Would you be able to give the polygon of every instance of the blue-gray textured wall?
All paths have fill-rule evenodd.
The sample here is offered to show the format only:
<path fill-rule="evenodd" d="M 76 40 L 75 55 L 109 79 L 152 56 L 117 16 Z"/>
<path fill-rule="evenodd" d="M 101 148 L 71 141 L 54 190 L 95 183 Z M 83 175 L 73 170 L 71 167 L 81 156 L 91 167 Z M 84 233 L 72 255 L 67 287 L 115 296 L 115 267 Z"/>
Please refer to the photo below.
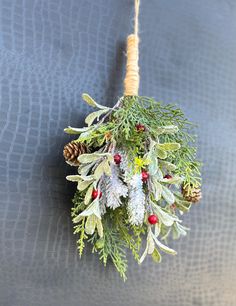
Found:
<path fill-rule="evenodd" d="M 81 261 L 78 257 L 70 217 L 71 198 L 75 187 L 65 181 L 65 175 L 71 173 L 72 169 L 64 164 L 62 153 L 63 144 L 71 139 L 62 132 L 66 125 L 83 125 L 83 119 L 90 109 L 80 100 L 81 93 L 87 92 L 99 102 L 112 106 L 122 94 L 122 83 L 125 61 L 125 38 L 132 31 L 133 0 L 0 0 L 0 67 L 1 71 L 0 134 L 0 306 L 7 306 L 144 306 L 236 306 L 236 284 L 236 214 L 235 210 L 236 166 L 236 0 L 142 0 L 140 23 L 141 29 L 141 83 L 140 94 L 155 97 L 159 100 L 176 103 L 185 110 L 188 117 L 199 125 L 199 157 L 203 160 L 204 198 L 200 206 L 194 207 L 184 221 L 193 228 L 187 238 L 170 244 L 179 252 L 176 258 L 165 256 L 162 265 L 155 265 L 149 259 L 140 267 L 131 259 L 127 283 L 123 283 L 111 265 L 105 270 L 96 257 L 88 252 Z"/>

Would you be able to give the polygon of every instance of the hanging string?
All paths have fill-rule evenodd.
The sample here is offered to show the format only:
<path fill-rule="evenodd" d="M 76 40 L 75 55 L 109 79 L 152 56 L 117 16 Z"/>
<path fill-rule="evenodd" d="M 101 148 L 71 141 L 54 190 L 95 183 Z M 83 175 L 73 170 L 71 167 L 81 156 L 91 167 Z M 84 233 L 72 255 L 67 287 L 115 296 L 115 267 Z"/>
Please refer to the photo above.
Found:
<path fill-rule="evenodd" d="M 139 24 L 138 20 L 139 16 L 140 0 L 135 0 L 135 6 L 134 27 L 134 34 L 129 35 L 127 39 L 127 55 L 126 74 L 124 82 L 124 96 L 138 96 L 139 84 L 140 79 L 139 72 L 138 59 L 139 61 L 139 38 L 138 34 L 139 28 Z"/>
<path fill-rule="evenodd" d="M 139 12 L 140 4 L 140 0 L 135 0 L 135 11 L 134 26 L 134 35 L 137 36 L 138 36 L 139 24 L 138 20 L 139 18 Z"/>

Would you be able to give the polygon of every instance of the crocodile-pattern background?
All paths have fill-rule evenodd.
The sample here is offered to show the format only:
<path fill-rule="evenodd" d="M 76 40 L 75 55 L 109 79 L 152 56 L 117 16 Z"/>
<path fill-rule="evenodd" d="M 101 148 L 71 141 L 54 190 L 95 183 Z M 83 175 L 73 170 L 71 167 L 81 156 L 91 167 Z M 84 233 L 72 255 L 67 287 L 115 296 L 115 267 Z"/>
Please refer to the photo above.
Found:
<path fill-rule="evenodd" d="M 71 138 L 62 132 L 67 125 L 82 126 L 84 117 L 90 110 L 81 100 L 80 95 L 86 91 L 99 102 L 112 106 L 122 94 L 122 83 L 125 61 L 125 38 L 132 31 L 133 0 L 0 0 L 0 67 L 1 71 L 0 136 L 0 306 L 7 306 L 155 306 L 236 306 L 236 221 L 236 206 L 235 202 L 236 176 L 236 0 L 142 0 L 140 23 L 141 31 L 141 82 L 140 95 L 153 96 L 162 101 L 177 103 L 186 113 L 188 117 L 199 125 L 199 157 L 204 162 L 203 175 L 204 183 L 203 188 L 204 198 L 200 205 L 193 208 L 190 214 L 185 216 L 185 222 L 192 229 L 188 237 L 170 244 L 179 252 L 177 257 L 165 256 L 161 265 L 155 265 L 149 259 L 140 267 L 130 258 L 128 280 L 125 284 L 110 264 L 105 270 L 96 257 L 88 250 L 81 261 L 76 252 L 76 239 L 73 235 L 70 216 L 71 198 L 75 189 L 75 185 L 66 182 L 65 175 L 73 172 L 72 168 L 65 165 L 62 156 L 63 145 Z"/>

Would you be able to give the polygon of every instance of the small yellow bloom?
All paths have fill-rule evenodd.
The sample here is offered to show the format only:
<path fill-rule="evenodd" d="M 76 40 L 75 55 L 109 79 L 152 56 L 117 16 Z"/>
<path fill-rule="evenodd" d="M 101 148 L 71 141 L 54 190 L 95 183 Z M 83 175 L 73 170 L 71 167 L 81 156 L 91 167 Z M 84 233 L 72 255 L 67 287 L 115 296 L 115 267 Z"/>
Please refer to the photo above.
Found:
<path fill-rule="evenodd" d="M 147 165 L 150 164 L 150 160 L 141 158 L 139 157 L 135 157 L 134 161 L 135 167 L 135 172 L 140 172 L 142 168 L 143 168 Z"/>

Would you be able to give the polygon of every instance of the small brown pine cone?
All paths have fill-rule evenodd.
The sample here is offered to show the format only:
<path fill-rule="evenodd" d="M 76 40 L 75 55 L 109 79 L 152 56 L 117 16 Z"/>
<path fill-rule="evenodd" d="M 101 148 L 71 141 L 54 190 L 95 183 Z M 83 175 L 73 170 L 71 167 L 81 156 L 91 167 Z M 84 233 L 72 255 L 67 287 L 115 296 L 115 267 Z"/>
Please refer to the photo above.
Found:
<path fill-rule="evenodd" d="M 88 152 L 87 146 L 85 144 L 77 142 L 72 141 L 64 146 L 63 155 L 67 163 L 68 163 L 73 166 L 77 166 L 79 165 L 79 161 L 77 159 L 80 155 Z"/>
<path fill-rule="evenodd" d="M 183 187 L 182 190 L 182 192 L 184 199 L 190 202 L 195 203 L 199 202 L 202 197 L 201 188 L 195 188 L 187 187 Z"/>

